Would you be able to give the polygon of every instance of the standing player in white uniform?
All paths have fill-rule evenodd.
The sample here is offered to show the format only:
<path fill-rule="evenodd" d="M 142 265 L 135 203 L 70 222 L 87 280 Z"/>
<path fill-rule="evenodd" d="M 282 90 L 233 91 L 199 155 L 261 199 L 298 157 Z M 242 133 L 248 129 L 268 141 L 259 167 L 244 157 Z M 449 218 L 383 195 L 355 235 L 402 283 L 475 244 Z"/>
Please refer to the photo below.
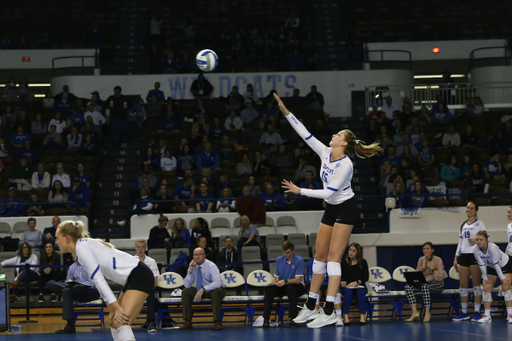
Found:
<path fill-rule="evenodd" d="M 507 254 L 503 253 L 497 245 L 488 241 L 488 235 L 486 231 L 479 231 L 476 236 L 476 244 L 473 249 L 474 254 L 482 273 L 484 281 L 484 287 L 483 298 L 485 311 L 483 317 L 477 322 L 482 323 L 488 323 L 492 322 L 491 314 L 492 292 L 497 279 L 499 276 L 501 283 L 502 292 L 507 309 L 507 322 L 512 325 L 512 293 L 511 289 L 512 275 L 512 259 Z"/>
<path fill-rule="evenodd" d="M 312 136 L 293 114 L 288 111 L 279 97 L 274 94 L 280 109 L 294 129 L 319 156 L 322 162 L 320 173 L 323 184 L 323 189 L 309 189 L 299 188 L 290 181 L 283 180 L 282 187 L 288 192 L 325 200 L 326 208 L 319 227 L 316 244 L 316 253 L 313 265 L 313 273 L 308 300 L 299 314 L 293 321 L 297 323 L 303 323 L 314 320 L 306 325 L 310 328 L 317 328 L 336 323 L 337 319 L 334 310 L 335 297 L 339 289 L 341 278 L 341 258 L 348 244 L 352 229 L 358 218 L 358 206 L 352 190 L 351 183 L 353 172 L 353 165 L 347 153 L 354 151 L 359 158 L 368 158 L 384 150 L 376 143 L 365 145 L 360 142 L 350 130 L 343 130 L 333 135 L 328 147 Z M 326 273 L 329 277 L 329 281 L 325 306 L 318 312 L 315 307 L 318 294 Z"/>
<path fill-rule="evenodd" d="M 146 301 L 147 303 L 147 314 L 148 332 L 152 333 L 157 331 L 154 320 L 154 317 L 156 309 L 156 293 L 155 291 L 158 284 L 158 278 L 160 275 L 156 261 L 152 258 L 146 255 L 145 253 L 147 249 L 147 244 L 145 239 L 140 238 L 136 240 L 135 246 L 136 254 L 134 257 L 138 259 L 149 267 L 153 274 L 155 280 L 153 292 L 148 297 Z"/>
<path fill-rule="evenodd" d="M 79 262 L 90 276 L 103 299 L 108 303 L 111 331 L 114 341 L 135 341 L 131 325 L 140 313 L 146 299 L 153 290 L 154 284 L 153 273 L 145 264 L 127 253 L 117 250 L 110 244 L 93 239 L 87 238 L 83 231 L 83 226 L 82 222 L 66 221 L 59 224 L 56 233 L 56 241 L 62 253 L 69 252 L 76 256 Z M 116 298 L 109 286 L 106 278 L 123 286 L 122 293 Z"/>
<path fill-rule="evenodd" d="M 476 234 L 480 231 L 488 231 L 485 223 L 477 218 L 478 206 L 474 203 L 470 201 L 466 207 L 467 220 L 460 225 L 460 230 L 459 241 L 453 265 L 459 273 L 460 288 L 461 312 L 452 320 L 457 322 L 468 320 L 475 322 L 481 319 L 480 311 L 482 299 L 481 276 L 481 272 L 477 262 L 473 253 L 473 249 L 476 241 Z M 470 275 L 473 283 L 474 307 L 474 313 L 472 319 L 468 313 L 468 304 L 469 296 L 468 287 Z"/>
<path fill-rule="evenodd" d="M 508 244 L 505 253 L 510 256 L 512 256 L 512 223 L 511 223 L 507 225 L 507 230 Z M 507 210 L 507 218 L 510 222 L 512 219 L 512 206 L 510 206 Z"/>

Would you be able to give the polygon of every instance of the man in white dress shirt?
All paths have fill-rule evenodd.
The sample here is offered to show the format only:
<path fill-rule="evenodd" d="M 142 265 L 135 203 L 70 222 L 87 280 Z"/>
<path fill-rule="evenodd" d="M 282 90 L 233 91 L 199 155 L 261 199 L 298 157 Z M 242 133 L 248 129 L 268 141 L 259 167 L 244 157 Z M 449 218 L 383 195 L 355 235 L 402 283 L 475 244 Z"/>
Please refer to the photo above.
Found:
<path fill-rule="evenodd" d="M 387 96 L 385 99 L 386 102 L 382 105 L 381 111 L 385 113 L 387 118 L 391 120 L 393 119 L 393 112 L 396 111 L 402 112 L 402 108 L 397 104 L 395 102 L 394 104 L 391 96 Z"/>

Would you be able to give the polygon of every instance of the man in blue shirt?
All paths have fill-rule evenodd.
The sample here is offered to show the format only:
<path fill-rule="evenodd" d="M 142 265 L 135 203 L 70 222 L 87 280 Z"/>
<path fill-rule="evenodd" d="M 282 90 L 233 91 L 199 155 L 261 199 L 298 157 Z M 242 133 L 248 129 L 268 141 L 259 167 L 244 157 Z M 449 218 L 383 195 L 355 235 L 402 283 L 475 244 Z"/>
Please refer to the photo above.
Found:
<path fill-rule="evenodd" d="M 17 126 L 17 131 L 16 133 L 12 133 L 9 139 L 10 145 L 11 145 L 9 149 L 10 153 L 12 153 L 16 152 L 20 149 L 23 148 L 25 141 L 32 141 L 32 136 L 28 133 L 24 132 L 24 129 L 22 125 Z"/>
<path fill-rule="evenodd" d="M 216 264 L 206 259 L 205 253 L 203 248 L 199 247 L 193 251 L 193 259 L 190 263 L 184 283 L 185 288 L 182 292 L 182 300 L 184 325 L 180 327 L 181 330 L 192 329 L 193 327 L 191 320 L 192 316 L 191 311 L 191 306 L 192 302 L 201 302 L 202 298 L 210 298 L 212 306 L 214 324 L 214 330 L 222 330 L 221 319 L 221 310 L 222 300 L 225 295 L 225 285 L 221 279 L 219 270 Z M 197 288 L 192 287 L 195 281 L 197 285 Z M 304 261 L 301 269 L 304 269 Z"/>
<path fill-rule="evenodd" d="M 71 113 L 71 109 L 73 104 L 72 101 L 68 100 L 68 93 L 63 93 L 62 95 L 62 99 L 58 100 L 55 101 L 54 110 L 55 112 L 59 112 L 66 117 L 67 116 Z"/>
<path fill-rule="evenodd" d="M 213 205 L 214 207 L 215 200 L 214 196 L 212 194 L 208 193 L 208 185 L 204 182 L 200 184 L 200 194 L 194 199 L 196 199 L 195 206 L 195 212 L 198 213 L 212 213 Z"/>
<path fill-rule="evenodd" d="M 312 184 L 314 185 L 315 189 L 320 189 L 322 188 L 319 182 L 315 180 L 314 181 L 313 172 L 311 171 L 307 171 L 305 175 L 305 180 L 301 182 L 299 187 L 302 188 L 308 188 L 309 185 Z"/>
<path fill-rule="evenodd" d="M 67 324 L 60 330 L 55 331 L 58 334 L 67 334 L 76 333 L 73 316 L 73 301 L 83 302 L 87 302 L 99 299 L 100 295 L 93 282 L 84 268 L 78 263 L 75 255 L 72 255 L 74 263 L 69 268 L 65 283 L 62 283 L 51 280 L 48 283 L 48 288 L 55 293 L 61 293 L 63 304 L 63 320 L 67 320 Z"/>
<path fill-rule="evenodd" d="M 160 89 L 161 84 L 158 82 L 156 82 L 153 89 L 149 91 L 145 101 L 149 103 L 152 97 L 152 96 L 156 96 L 158 102 L 160 102 L 163 104 L 164 101 L 165 103 L 165 97 L 164 93 Z"/>
<path fill-rule="evenodd" d="M 60 250 L 59 246 L 55 242 L 56 238 L 55 234 L 58 226 L 61 222 L 61 221 L 60 217 L 56 216 L 52 218 L 52 226 L 50 227 L 45 228 L 43 232 L 43 242 L 45 246 L 47 242 L 51 243 L 54 247 L 55 252 Z"/>
<path fill-rule="evenodd" d="M 388 146 L 388 155 L 385 157 L 381 158 L 381 165 L 386 161 L 390 161 L 392 165 L 396 166 L 397 167 L 401 166 L 401 161 L 402 161 L 400 157 L 396 156 L 396 149 L 394 146 L 390 146 L 389 148 Z"/>
<path fill-rule="evenodd" d="M 265 288 L 264 307 L 264 311 L 263 316 L 264 320 L 263 327 L 270 327 L 269 319 L 275 297 L 279 297 L 288 296 L 289 302 L 289 317 L 292 321 L 288 324 L 287 328 L 294 328 L 298 326 L 293 320 L 298 314 L 298 310 L 297 306 L 299 297 L 304 294 L 305 290 L 304 283 L 304 276 L 305 264 L 304 259 L 295 253 L 295 248 L 293 242 L 287 240 L 282 244 L 283 256 L 277 257 L 274 278 L 271 285 Z"/>
<path fill-rule="evenodd" d="M 263 203 L 265 208 L 267 212 L 272 211 L 281 211 L 285 209 L 285 203 L 283 195 L 274 191 L 274 187 L 271 183 L 267 182 L 265 186 L 266 191 L 261 193 L 259 196 L 263 199 Z"/>
<path fill-rule="evenodd" d="M 82 184 L 82 183 L 79 177 L 75 176 L 73 179 L 73 186 L 68 188 L 68 200 L 71 202 L 75 202 L 76 208 L 77 216 L 80 215 L 80 207 L 86 207 L 90 212 L 89 191 L 86 185 Z M 69 209 L 72 205 L 67 205 Z"/>
<path fill-rule="evenodd" d="M 229 178 L 227 174 L 221 174 L 219 179 L 219 183 L 216 185 L 215 190 L 214 196 L 217 198 L 221 197 L 222 192 L 225 187 L 229 187 L 231 190 L 232 196 L 235 197 L 237 196 L 236 184 L 232 182 L 229 181 Z"/>
<path fill-rule="evenodd" d="M 0 211 L 0 215 L 6 217 L 15 217 L 22 216 L 24 212 L 24 206 L 18 204 L 22 204 L 23 202 L 20 198 L 15 198 L 16 194 L 16 190 L 14 187 L 10 187 L 8 193 L 8 198 L 3 199 L 1 202 Z"/>
<path fill-rule="evenodd" d="M 216 170 L 220 169 L 220 159 L 217 153 L 216 153 L 212 151 L 212 147 L 210 142 L 207 142 L 204 147 L 205 147 L 205 150 L 198 155 L 196 161 L 198 169 L 201 170 L 207 167 L 213 169 L 211 170 Z"/>
<path fill-rule="evenodd" d="M 192 177 L 186 177 L 183 183 L 176 185 L 174 196 L 174 200 L 187 199 L 195 199 L 195 186 Z M 176 204 L 176 208 L 179 212 L 184 213 L 189 211 L 189 210 L 194 208 L 193 202 L 180 202 Z"/>
<path fill-rule="evenodd" d="M 72 108 L 71 110 L 71 114 L 66 117 L 71 120 L 73 126 L 79 129 L 84 125 L 86 124 L 86 119 L 84 118 L 84 114 L 79 112 L 78 111 L 76 108 Z"/>
<path fill-rule="evenodd" d="M 179 133 L 180 125 L 179 117 L 176 117 L 175 113 L 172 110 L 168 110 L 167 112 L 162 115 L 160 120 L 158 133 Z"/>

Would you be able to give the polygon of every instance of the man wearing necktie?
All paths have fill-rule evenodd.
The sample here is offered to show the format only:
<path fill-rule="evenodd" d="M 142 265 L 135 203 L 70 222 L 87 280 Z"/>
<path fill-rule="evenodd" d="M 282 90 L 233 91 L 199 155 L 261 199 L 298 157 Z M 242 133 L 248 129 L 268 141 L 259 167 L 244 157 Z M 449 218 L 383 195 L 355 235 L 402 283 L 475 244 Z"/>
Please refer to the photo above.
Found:
<path fill-rule="evenodd" d="M 192 316 L 191 309 L 192 302 L 200 302 L 203 297 L 211 299 L 214 324 L 214 330 L 222 330 L 220 310 L 222 301 L 225 295 L 225 286 L 220 277 L 220 272 L 215 263 L 207 260 L 203 248 L 199 247 L 194 250 L 193 259 L 190 263 L 187 275 L 184 281 L 185 288 L 182 292 L 183 318 L 185 321 L 184 325 L 179 328 L 183 330 L 193 328 L 191 321 Z M 196 288 L 193 287 L 194 282 L 196 282 Z"/>

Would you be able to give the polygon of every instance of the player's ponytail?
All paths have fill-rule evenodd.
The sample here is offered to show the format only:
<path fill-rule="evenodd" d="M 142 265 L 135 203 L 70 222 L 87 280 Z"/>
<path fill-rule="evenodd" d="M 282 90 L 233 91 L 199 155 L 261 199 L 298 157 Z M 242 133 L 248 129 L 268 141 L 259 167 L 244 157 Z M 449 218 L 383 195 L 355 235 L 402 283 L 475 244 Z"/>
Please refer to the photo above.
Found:
<path fill-rule="evenodd" d="M 369 145 L 365 145 L 361 140 L 357 139 L 355 135 L 351 130 L 346 129 L 342 131 L 345 136 L 345 140 L 347 143 L 347 152 L 354 152 L 360 158 L 369 158 L 373 156 L 378 154 L 379 152 L 383 153 L 384 149 L 380 145 L 379 143 L 375 142 Z"/>
<path fill-rule="evenodd" d="M 82 238 L 89 238 L 88 234 L 84 232 L 84 224 L 80 221 L 65 221 L 58 225 L 58 229 L 61 235 L 65 236 L 69 235 L 74 242 L 75 242 Z M 105 245 L 110 248 L 115 249 L 114 245 L 98 239 L 97 240 L 101 243 Z"/>

